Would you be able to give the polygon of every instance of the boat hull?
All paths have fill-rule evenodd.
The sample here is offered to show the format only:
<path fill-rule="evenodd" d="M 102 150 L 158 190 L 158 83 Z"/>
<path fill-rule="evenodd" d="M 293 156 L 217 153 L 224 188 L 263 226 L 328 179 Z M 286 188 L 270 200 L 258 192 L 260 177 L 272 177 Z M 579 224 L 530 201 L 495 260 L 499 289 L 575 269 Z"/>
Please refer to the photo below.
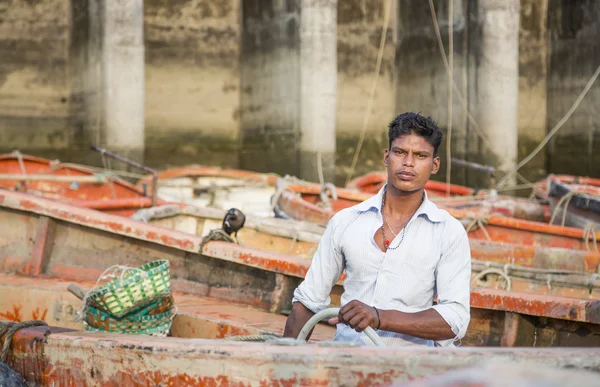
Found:
<path fill-rule="evenodd" d="M 9 190 L 25 192 L 46 198 L 69 203 L 78 206 L 97 210 L 122 216 L 130 216 L 139 209 L 151 207 L 153 199 L 144 192 L 151 192 L 137 187 L 121 179 L 96 173 L 93 169 L 85 166 L 60 162 L 17 153 L 0 155 L 0 187 Z M 165 204 L 160 200 L 157 204 Z M 18 176 L 24 180 L 17 180 Z"/>
<path fill-rule="evenodd" d="M 533 368 L 541 366 L 600 372 L 600 352 L 597 348 L 583 349 L 566 348 L 562 349 L 511 349 L 477 348 L 435 349 L 407 347 L 392 347 L 386 348 L 301 345 L 297 346 L 226 342 L 213 340 L 168 338 L 154 339 L 149 337 L 62 331 L 55 328 L 26 328 L 18 332 L 13 340 L 14 349 L 9 363 L 32 384 L 44 385 L 145 386 L 168 385 L 205 386 L 235 385 L 240 386 L 284 386 L 305 385 L 332 386 L 339 385 L 380 386 L 419 379 L 453 370 L 493 362 L 528 364 Z"/>
<path fill-rule="evenodd" d="M 275 192 L 275 185 L 278 175 L 260 173 L 249 171 L 230 169 L 224 169 L 208 166 L 190 165 L 184 167 L 165 170 L 158 173 L 158 196 L 165 201 L 190 204 L 200 207 L 211 207 L 225 209 L 235 207 L 246 213 L 261 216 L 271 216 L 273 212 L 271 205 L 271 199 Z M 146 184 L 151 184 L 151 177 L 149 176 L 140 181 L 137 185 Z"/>
<path fill-rule="evenodd" d="M 569 184 L 561 182 L 558 178 L 553 176 L 548 179 L 548 199 L 550 206 L 552 212 L 555 216 L 554 224 L 561 224 L 584 229 L 591 226 L 593 230 L 600 230 L 600 187 L 577 184 Z"/>
<path fill-rule="evenodd" d="M 0 225 L 11 225 L 0 229 L 0 272 L 35 277 L 49 276 L 81 281 L 96 281 L 107 267 L 118 264 L 134 267 L 159 259 L 169 259 L 173 290 L 246 305 L 273 313 L 280 313 L 290 309 L 293 292 L 305 276 L 311 263 L 306 259 L 249 248 L 230 243 L 213 241 L 204 244 L 201 237 L 149 225 L 120 217 L 58 203 L 50 207 L 48 200 L 15 192 L 0 193 Z M 515 345 L 531 346 L 600 345 L 600 301 L 511 292 L 473 287 L 471 294 L 472 321 L 463 344 L 476 346 Z M 331 289 L 332 306 L 340 305 L 343 280 Z M 529 332 L 522 335 L 514 332 Z"/>

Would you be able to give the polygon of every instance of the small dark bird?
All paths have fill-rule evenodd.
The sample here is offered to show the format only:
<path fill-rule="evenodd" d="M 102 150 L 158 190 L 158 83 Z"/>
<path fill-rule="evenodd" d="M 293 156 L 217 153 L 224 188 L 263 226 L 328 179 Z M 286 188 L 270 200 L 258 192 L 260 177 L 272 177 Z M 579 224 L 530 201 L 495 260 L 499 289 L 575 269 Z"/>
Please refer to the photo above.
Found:
<path fill-rule="evenodd" d="M 27 384 L 23 377 L 6 364 L 0 361 L 0 387 L 27 387 Z"/>
<path fill-rule="evenodd" d="M 245 220 L 245 215 L 239 210 L 235 208 L 231 208 L 227 213 L 223 221 L 222 228 L 229 236 L 234 233 L 237 238 L 237 232 L 244 226 Z"/>

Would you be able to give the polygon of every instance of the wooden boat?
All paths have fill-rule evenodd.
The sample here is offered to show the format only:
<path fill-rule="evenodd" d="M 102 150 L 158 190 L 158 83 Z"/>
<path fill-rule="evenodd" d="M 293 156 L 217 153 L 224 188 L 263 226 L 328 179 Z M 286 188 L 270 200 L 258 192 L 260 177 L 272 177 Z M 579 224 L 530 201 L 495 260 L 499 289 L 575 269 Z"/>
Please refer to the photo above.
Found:
<path fill-rule="evenodd" d="M 551 210 L 554 215 L 553 220 L 553 224 L 558 224 L 581 228 L 591 228 L 591 230 L 600 230 L 600 186 L 569 183 L 562 182 L 558 177 L 550 176 L 547 181 L 548 183 L 548 198 Z"/>
<path fill-rule="evenodd" d="M 211 386 L 230 385 L 256 386 L 341 385 L 379 386 L 419 379 L 465 368 L 477 367 L 490 362 L 507 362 L 527 365 L 534 369 L 545 366 L 600 373 L 600 350 L 596 348 L 546 348 L 537 343 L 538 348 L 516 348 L 470 347 L 437 349 L 433 348 L 357 346 L 330 342 L 334 328 L 320 324 L 316 327 L 312 343 L 291 345 L 289 341 L 272 339 L 266 343 L 242 342 L 240 335 L 266 335 L 274 331 L 281 332 L 286 317 L 211 298 L 176 292 L 175 299 L 180 311 L 173 322 L 170 337 L 159 337 L 86 332 L 72 322 L 73 313 L 81 306 L 64 290 L 70 281 L 58 279 L 22 277 L 0 274 L 0 289 L 11 298 L 0 298 L 0 311 L 18 305 L 23 319 L 43 318 L 52 326 L 21 329 L 14 335 L 7 362 L 32 385 L 152 386 L 159 385 Z M 512 344 L 509 337 L 531 327 L 527 316 L 524 320 L 512 319 L 510 323 L 499 321 L 487 321 L 488 327 L 509 326 L 510 333 L 502 344 Z M 94 281 L 78 281 L 83 287 L 94 286 Z M 565 332 L 574 329 L 565 327 Z M 584 344 L 585 337 L 578 342 Z"/>
<path fill-rule="evenodd" d="M 271 198 L 275 192 L 275 184 L 279 176 L 272 174 L 267 174 L 234 169 L 224 169 L 216 167 L 197 165 L 189 165 L 184 167 L 170 169 L 158 172 L 158 196 L 165 201 L 186 203 L 202 207 L 214 207 L 224 209 L 235 207 L 248 214 L 267 216 L 272 216 Z M 138 184 L 151 184 L 151 176 L 141 179 Z"/>
<path fill-rule="evenodd" d="M 505 243 L 476 240 L 470 240 L 471 253 L 473 260 L 472 277 L 478 286 L 511 290 L 528 293 L 557 295 L 582 298 L 592 298 L 597 296 L 594 291 L 590 292 L 589 284 L 594 288 L 595 278 L 600 262 L 600 253 L 588 251 L 536 246 L 513 245 Z M 324 228 L 314 224 L 289 220 L 247 216 L 245 225 L 239 232 L 237 238 L 239 245 L 309 259 L 314 255 Z M 166 205 L 138 211 L 131 219 L 195 235 L 205 237 L 213 230 L 220 229 L 227 212 L 222 210 L 179 205 Z"/>
<path fill-rule="evenodd" d="M 387 181 L 387 172 L 371 172 L 358 177 L 350 181 L 346 186 L 346 188 L 356 190 L 362 192 L 376 194 Z M 475 190 L 471 188 L 463 186 L 430 180 L 426 184 L 425 188 L 428 194 L 431 198 L 438 197 L 469 196 L 474 195 Z"/>
<path fill-rule="evenodd" d="M 425 188 L 431 200 L 443 204 L 444 200 L 440 198 L 455 198 L 450 201 L 445 203 L 451 204 L 455 209 L 461 206 L 479 206 L 487 197 L 494 200 L 488 201 L 488 205 L 495 205 L 494 211 L 505 215 L 522 219 L 549 222 L 551 216 L 548 204 L 542 204 L 530 200 L 526 201 L 519 198 L 504 196 L 498 196 L 495 191 L 485 190 L 477 192 L 473 189 L 468 187 L 430 180 L 426 184 Z M 387 181 L 387 172 L 372 172 L 354 179 L 345 188 L 353 189 L 368 193 L 375 194 Z M 458 197 L 464 197 L 465 201 L 461 203 Z"/>
<path fill-rule="evenodd" d="M 554 385 L 563 387 L 600 386 L 600 376 L 596 373 L 587 371 L 558 369 L 543 365 L 532 367 L 528 364 L 492 363 L 446 372 L 442 374 L 429 377 L 401 385 L 405 387 L 456 387 L 461 386 L 494 387 L 504 387 L 508 386 L 515 387 L 548 386 Z"/>
<path fill-rule="evenodd" d="M 285 219 L 248 215 L 243 226 L 235 237 L 239 245 L 272 252 L 311 259 L 315 252 L 318 244 L 325 228 L 313 223 Z M 213 230 L 220 229 L 227 212 L 221 209 L 178 204 L 171 204 L 140 210 L 130 218 L 134 220 L 198 236 L 205 237 Z"/>
<path fill-rule="evenodd" d="M 70 203 L 76 206 L 93 209 L 124 216 L 129 216 L 139 209 L 152 206 L 153 202 L 147 190 L 143 190 L 121 179 L 98 172 L 88 167 L 80 165 L 60 162 L 14 152 L 10 154 L 0 155 L 0 188 L 30 193 L 51 199 Z M 157 200 L 158 204 L 165 203 Z"/>
<path fill-rule="evenodd" d="M 276 314 L 290 309 L 293 292 L 309 269 L 310 261 L 298 257 L 255 249 L 231 243 L 215 241 L 206 242 L 202 237 L 142 223 L 130 219 L 55 202 L 53 206 L 45 199 L 17 192 L 0 192 L 0 272 L 36 277 L 55 277 L 78 281 L 96 281 L 107 267 L 119 264 L 134 267 L 160 259 L 168 259 L 171 264 L 172 289 L 198 296 L 218 298 L 224 305 L 231 302 L 249 306 Z M 581 276 L 587 280 L 579 286 L 592 294 L 590 299 L 511 292 L 474 286 L 471 293 L 472 321 L 467 335 L 462 341 L 465 346 L 516 345 L 531 346 L 600 345 L 600 320 L 598 294 L 599 281 L 588 274 L 573 273 L 561 278 L 561 274 L 553 274 L 552 289 L 568 282 L 567 276 Z M 339 305 L 343 280 L 332 291 L 332 306 Z M 526 335 L 516 335 L 520 329 L 530 329 Z M 527 322 L 521 321 L 521 315 L 527 315 Z M 570 288 L 577 289 L 577 284 L 570 283 Z M 578 335 L 570 334 L 579 328 Z M 547 288 L 544 282 L 539 288 Z M 11 311 L 0 311 L 3 315 Z"/>
<path fill-rule="evenodd" d="M 589 250 L 590 246 L 589 242 L 590 234 L 581 229 L 547 224 L 542 222 L 532 221 L 506 216 L 506 205 L 495 208 L 481 203 L 477 206 L 472 206 L 468 210 L 459 208 L 464 204 L 460 198 L 455 202 L 437 202 L 437 204 L 463 223 L 468 231 L 471 239 L 496 241 L 517 244 L 566 248 L 570 249 Z M 298 220 L 312 222 L 322 225 L 326 225 L 331 217 L 338 211 L 359 203 L 369 198 L 371 194 L 336 188 L 335 198 L 328 198 L 324 203 L 320 186 L 311 184 L 290 184 L 285 181 L 279 180 L 275 211 L 286 217 Z M 523 207 L 514 205 L 512 214 L 518 214 Z M 600 232 L 595 232 L 596 239 L 600 241 Z M 526 213 L 536 212 L 527 210 Z M 493 203 L 491 198 L 488 203 Z"/>
<path fill-rule="evenodd" d="M 594 178 L 581 176 L 567 175 L 560 174 L 558 175 L 551 175 L 553 179 L 558 179 L 559 182 L 567 184 L 586 185 L 584 186 L 600 187 L 600 178 Z M 548 178 L 545 178 L 536 183 L 533 189 L 534 196 L 544 202 L 548 203 Z"/>

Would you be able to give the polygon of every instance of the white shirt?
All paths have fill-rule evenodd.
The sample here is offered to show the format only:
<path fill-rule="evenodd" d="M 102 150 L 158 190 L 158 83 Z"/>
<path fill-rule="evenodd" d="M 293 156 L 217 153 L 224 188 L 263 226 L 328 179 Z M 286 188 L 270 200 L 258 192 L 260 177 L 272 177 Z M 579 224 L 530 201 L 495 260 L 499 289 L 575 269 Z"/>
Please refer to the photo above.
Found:
<path fill-rule="evenodd" d="M 449 325 L 456 336 L 452 339 L 438 342 L 382 330 L 376 331 L 387 345 L 408 345 L 449 346 L 465 335 L 470 319 L 470 284 L 471 264 L 470 249 L 467 235 L 461 223 L 427 199 L 426 193 L 421 205 L 402 231 L 393 239 L 387 252 L 383 253 L 374 240 L 375 233 L 382 226 L 381 205 L 384 186 L 378 194 L 359 204 L 339 212 L 329 221 L 305 279 L 294 292 L 293 302 L 300 302 L 314 313 L 330 307 L 330 291 L 345 269 L 344 292 L 341 298 L 342 306 L 355 299 L 380 309 L 413 313 L 434 308 Z M 336 331 L 335 340 L 371 343 L 364 333 L 359 333 L 344 324 L 339 324 Z M 437 305 L 432 304 L 437 293 Z"/>

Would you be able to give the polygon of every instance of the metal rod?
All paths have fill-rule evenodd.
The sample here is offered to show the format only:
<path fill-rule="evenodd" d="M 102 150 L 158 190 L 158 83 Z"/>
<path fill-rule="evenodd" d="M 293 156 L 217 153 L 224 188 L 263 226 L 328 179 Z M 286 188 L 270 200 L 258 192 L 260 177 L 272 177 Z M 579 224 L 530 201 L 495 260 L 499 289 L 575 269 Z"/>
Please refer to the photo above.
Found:
<path fill-rule="evenodd" d="M 486 172 L 490 174 L 494 174 L 495 172 L 495 168 L 491 166 L 484 165 L 460 159 L 452 158 L 451 160 L 453 164 L 460 166 L 469 168 Z"/>
<path fill-rule="evenodd" d="M 91 149 L 93 150 L 129 165 L 142 170 L 151 174 L 152 174 L 152 192 L 151 196 L 152 206 L 156 206 L 157 198 L 157 193 L 158 183 L 157 185 L 158 178 L 158 174 L 156 170 L 148 167 L 142 164 L 122 156 L 100 147 L 91 145 Z"/>
<path fill-rule="evenodd" d="M 451 162 L 455 165 L 485 172 L 489 175 L 489 189 L 495 189 L 495 169 L 494 167 L 477 163 L 455 158 L 451 158 Z"/>
<path fill-rule="evenodd" d="M 33 181 L 31 180 L 40 181 L 69 182 L 82 182 L 104 184 L 107 180 L 105 176 L 94 175 L 92 176 L 76 176 L 56 175 L 34 174 L 27 175 L 15 174 L 0 174 L 0 180 L 27 181 Z"/>

